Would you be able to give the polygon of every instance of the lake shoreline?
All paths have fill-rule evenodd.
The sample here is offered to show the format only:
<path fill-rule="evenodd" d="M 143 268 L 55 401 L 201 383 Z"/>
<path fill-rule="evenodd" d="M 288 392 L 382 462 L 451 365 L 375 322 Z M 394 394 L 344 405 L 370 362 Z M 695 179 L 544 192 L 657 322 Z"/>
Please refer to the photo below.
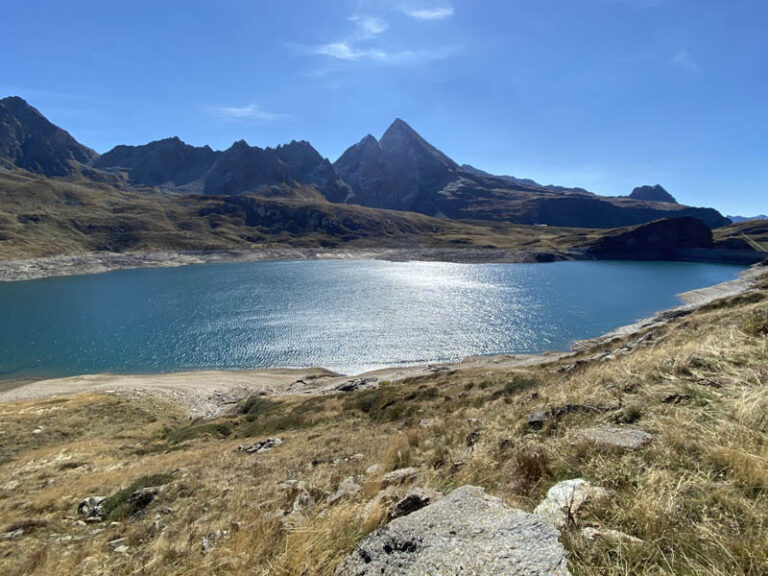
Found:
<path fill-rule="evenodd" d="M 184 406 L 191 416 L 211 418 L 219 415 L 241 400 L 253 394 L 272 396 L 318 395 L 377 387 L 382 381 L 393 382 L 440 373 L 479 369 L 490 366 L 514 368 L 534 366 L 559 361 L 588 350 L 602 347 L 607 349 L 616 341 L 648 331 L 705 306 L 718 299 L 741 295 L 751 290 L 768 269 L 765 265 L 755 265 L 741 272 L 736 279 L 678 294 L 684 303 L 628 325 L 618 327 L 598 337 L 574 342 L 570 351 L 548 351 L 538 354 L 505 354 L 489 356 L 471 356 L 455 362 L 388 367 L 353 375 L 342 375 L 321 367 L 299 368 L 278 368 L 243 370 L 201 370 L 143 374 L 117 374 L 105 373 L 36 380 L 0 380 L 0 403 L 28 400 L 90 392 L 126 395 L 133 397 L 153 396 Z"/>
<path fill-rule="evenodd" d="M 559 252 L 537 252 L 492 248 L 474 248 L 393 247 L 389 248 L 359 248 L 337 249 L 307 248 L 273 248 L 253 250 L 208 251 L 129 252 L 123 253 L 101 252 L 0 261 L 0 283 L 25 281 L 56 277 L 96 274 L 118 270 L 146 268 L 166 268 L 215 263 L 225 263 L 298 260 L 367 259 L 397 262 L 414 261 L 427 261 L 474 264 L 485 263 L 538 263 L 582 259 L 581 253 Z"/>

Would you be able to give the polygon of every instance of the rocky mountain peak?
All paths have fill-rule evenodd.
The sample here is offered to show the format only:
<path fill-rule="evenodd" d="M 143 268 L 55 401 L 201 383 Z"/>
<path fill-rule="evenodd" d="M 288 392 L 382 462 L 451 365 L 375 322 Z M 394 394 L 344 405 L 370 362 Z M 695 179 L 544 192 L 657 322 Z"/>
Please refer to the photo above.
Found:
<path fill-rule="evenodd" d="M 13 96 L 0 99 L 0 156 L 7 157 L 18 167 L 50 176 L 61 176 L 74 173 L 77 164 L 89 164 L 99 156 L 96 152 L 78 142 L 67 132 L 48 121 L 46 117 L 20 97 Z"/>
<path fill-rule="evenodd" d="M 635 188 L 629 197 L 638 200 L 673 203 L 677 204 L 677 200 L 660 185 L 657 184 L 652 186 L 646 185 Z"/>

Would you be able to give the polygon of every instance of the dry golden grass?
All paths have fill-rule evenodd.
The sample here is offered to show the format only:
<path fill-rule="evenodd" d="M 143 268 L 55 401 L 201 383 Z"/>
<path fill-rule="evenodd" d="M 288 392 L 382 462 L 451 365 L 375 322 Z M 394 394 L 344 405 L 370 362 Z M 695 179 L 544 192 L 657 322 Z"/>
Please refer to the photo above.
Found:
<path fill-rule="evenodd" d="M 643 544 L 583 540 L 576 529 L 563 535 L 574 575 L 667 574 L 768 574 L 768 337 L 745 330 L 743 320 L 768 307 L 765 289 L 759 295 L 720 303 L 654 331 L 652 343 L 608 362 L 590 362 L 567 374 L 556 369 L 572 360 L 525 370 L 481 367 L 389 385 L 377 391 L 318 398 L 281 399 L 255 407 L 251 413 L 225 418 L 233 433 L 221 438 L 215 433 L 186 434 L 194 423 L 172 406 L 148 399 L 132 400 L 97 395 L 0 405 L 0 531 L 26 525 L 24 536 L 0 543 L 0 574 L 231 574 L 328 575 L 356 541 L 385 521 L 386 504 L 365 505 L 380 493 L 381 473 L 408 465 L 421 470 L 413 485 L 447 491 L 466 483 L 478 484 L 515 506 L 531 511 L 554 482 L 581 476 L 610 490 L 609 501 L 588 506 L 578 519 L 579 525 L 616 529 L 641 539 Z M 77 525 L 76 506 L 84 496 L 112 494 L 151 474 L 172 474 L 172 480 L 142 515 L 99 524 Z M 653 442 L 641 451 L 623 453 L 601 450 L 574 440 L 577 430 L 598 424 L 630 425 L 653 433 Z M 590 405 L 600 412 L 572 411 L 553 419 L 537 432 L 526 425 L 530 412 L 571 404 Z M 289 480 L 298 481 L 319 500 L 316 508 L 288 516 L 297 492 L 278 485 Z M 348 476 L 355 476 L 362 488 L 360 497 L 328 506 L 323 500 Z M 286 443 L 266 453 L 251 455 L 236 452 L 237 445 L 268 436 L 280 436 Z M 107 542 L 125 537 L 127 553 L 113 552 Z M 364 470 L 376 462 L 382 471 L 367 478 Z M 204 553 L 203 537 L 214 545 Z M 604 348 L 582 352 L 583 359 Z"/>

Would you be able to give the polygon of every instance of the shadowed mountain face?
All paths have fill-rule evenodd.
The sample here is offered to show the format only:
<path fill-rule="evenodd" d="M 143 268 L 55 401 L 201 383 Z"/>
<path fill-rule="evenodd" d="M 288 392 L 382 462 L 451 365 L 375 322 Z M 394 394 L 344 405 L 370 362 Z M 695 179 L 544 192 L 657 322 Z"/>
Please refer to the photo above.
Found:
<path fill-rule="evenodd" d="M 208 147 L 194 147 L 186 144 L 177 137 L 173 137 L 138 146 L 119 145 L 101 156 L 94 164 L 94 168 L 126 172 L 130 181 L 147 186 L 160 186 L 164 185 L 181 186 L 188 185 L 200 179 L 212 166 L 219 154 Z"/>
<path fill-rule="evenodd" d="M 0 100 L 0 157 L 9 159 L 16 166 L 48 176 L 64 176 L 75 172 L 74 163 L 89 164 L 99 156 L 96 152 L 79 143 L 68 133 L 50 122 L 37 110 L 18 97 L 8 97 Z"/>
<path fill-rule="evenodd" d="M 126 172 L 130 183 L 143 186 L 161 186 L 174 192 L 235 195 L 249 193 L 273 195 L 273 188 L 280 188 L 283 196 L 296 187 L 314 187 L 331 201 L 344 202 L 353 195 L 350 189 L 338 176 L 329 161 L 321 156 L 307 141 L 295 142 L 272 149 L 249 146 L 245 141 L 238 141 L 224 152 L 214 151 L 209 146 L 199 147 L 190 146 L 176 137 L 137 146 L 118 146 L 99 158 L 93 167 L 110 172 Z"/>
<path fill-rule="evenodd" d="M 414 211 L 432 215 L 446 215 L 441 212 L 439 192 L 451 182 L 456 180 L 460 171 L 459 166 L 444 154 L 429 144 L 402 120 L 396 119 L 379 141 L 369 135 L 346 151 L 333 166 L 355 192 L 355 202 L 372 207 Z"/>
<path fill-rule="evenodd" d="M 712 228 L 731 223 L 714 209 L 689 207 L 646 199 L 597 196 L 583 189 L 540 185 L 532 180 L 493 175 L 468 165 L 460 166 L 427 142 L 402 120 L 397 119 L 379 141 L 369 135 L 346 151 L 334 164 L 337 171 L 356 193 L 353 202 L 372 207 L 413 211 L 446 218 L 504 221 L 526 224 L 543 224 L 557 226 L 606 228 L 640 224 L 660 218 L 691 216 L 699 218 Z"/>
<path fill-rule="evenodd" d="M 608 228 L 639 224 L 666 217 L 694 216 L 713 228 L 731 223 L 714 209 L 681 206 L 659 186 L 637 188 L 631 197 L 602 197 L 578 188 L 542 186 L 532 180 L 493 175 L 467 165 L 460 166 L 425 140 L 406 123 L 398 118 L 379 140 L 370 135 L 348 149 L 333 165 L 304 140 L 272 148 L 258 148 L 240 140 L 224 151 L 191 146 L 174 137 L 138 146 L 118 146 L 101 156 L 74 140 L 68 133 L 57 127 L 22 100 L 14 97 L 0 100 L 0 163 L 9 163 L 46 176 L 65 176 L 76 172 L 96 182 L 111 182 L 124 187 L 154 187 L 169 192 L 215 196 L 251 195 L 300 201 L 344 203 L 413 212 L 444 218 L 574 227 Z"/>
<path fill-rule="evenodd" d="M 677 204 L 676 199 L 659 184 L 653 186 L 647 185 L 636 187 L 630 195 L 630 198 L 638 200 L 673 203 Z"/>

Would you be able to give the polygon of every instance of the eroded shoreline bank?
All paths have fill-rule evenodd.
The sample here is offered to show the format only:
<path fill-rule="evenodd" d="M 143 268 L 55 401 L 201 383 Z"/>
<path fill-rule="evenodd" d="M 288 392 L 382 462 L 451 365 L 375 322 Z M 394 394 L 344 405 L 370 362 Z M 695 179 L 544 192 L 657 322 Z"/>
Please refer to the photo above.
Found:
<path fill-rule="evenodd" d="M 719 299 L 747 293 L 768 269 L 765 265 L 755 265 L 742 272 L 737 279 L 679 294 L 684 304 L 655 314 L 632 324 L 617 328 L 599 337 L 575 342 L 571 351 L 550 351 L 535 355 L 509 354 L 463 358 L 460 362 L 391 367 L 349 376 L 341 375 L 321 367 L 292 369 L 280 368 L 238 371 L 207 370 L 153 374 L 94 374 L 21 382 L 0 387 L 0 403 L 90 392 L 98 392 L 134 396 L 156 396 L 184 406 L 190 415 L 198 417 L 215 417 L 240 400 L 253 394 L 272 396 L 320 395 L 342 391 L 350 391 L 375 387 L 385 381 L 392 382 L 444 372 L 453 372 L 493 366 L 510 368 L 532 366 L 556 361 L 576 355 L 585 350 L 603 346 L 609 348 L 613 341 L 638 334 L 690 313 Z"/>
<path fill-rule="evenodd" d="M 213 263 L 224 263 L 290 260 L 355 259 L 370 259 L 400 262 L 407 261 L 432 261 L 462 263 L 529 263 L 548 262 L 579 258 L 577 253 L 533 252 L 492 248 L 359 248 L 337 249 L 302 248 L 276 248 L 242 251 L 141 252 L 119 253 L 103 252 L 0 261 L 0 282 L 16 282 L 54 277 L 95 274 L 125 269 L 150 268 L 168 268 Z"/>

